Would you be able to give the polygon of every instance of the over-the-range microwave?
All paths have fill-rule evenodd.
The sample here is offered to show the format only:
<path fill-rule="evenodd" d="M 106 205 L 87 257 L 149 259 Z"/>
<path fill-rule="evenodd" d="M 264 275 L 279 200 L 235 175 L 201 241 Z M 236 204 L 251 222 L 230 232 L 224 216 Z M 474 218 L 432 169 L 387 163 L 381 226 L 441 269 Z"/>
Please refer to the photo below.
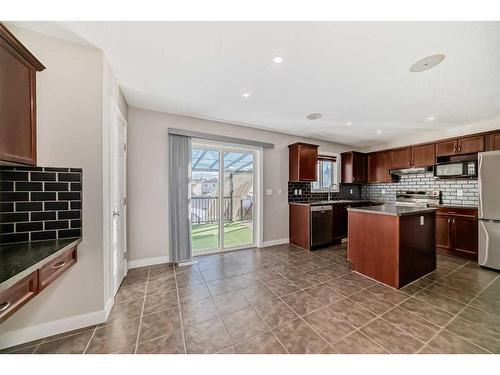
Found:
<path fill-rule="evenodd" d="M 436 164 L 434 167 L 434 176 L 438 178 L 477 178 L 477 160 L 473 160 L 471 161 L 448 162 Z"/>

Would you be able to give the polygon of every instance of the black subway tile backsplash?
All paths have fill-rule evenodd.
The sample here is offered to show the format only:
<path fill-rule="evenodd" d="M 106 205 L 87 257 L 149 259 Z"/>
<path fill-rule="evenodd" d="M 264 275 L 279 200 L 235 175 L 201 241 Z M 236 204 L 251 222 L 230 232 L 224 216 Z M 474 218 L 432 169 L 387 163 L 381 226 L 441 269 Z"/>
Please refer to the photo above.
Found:
<path fill-rule="evenodd" d="M 43 202 L 16 202 L 15 205 L 15 210 L 16 212 L 20 212 L 27 211 L 27 212 L 32 211 L 42 211 L 43 209 Z"/>
<path fill-rule="evenodd" d="M 26 192 L 43 191 L 43 184 L 40 182 L 16 182 L 15 185 L 15 190 L 19 192 L 24 191 Z"/>
<path fill-rule="evenodd" d="M 72 238 L 81 237 L 82 231 L 81 209 L 82 187 L 82 170 L 78 168 L 57 168 L 0 166 L 0 244 L 22 242 L 48 240 L 60 238 Z"/>
<path fill-rule="evenodd" d="M 57 201 L 55 202 L 44 202 L 44 206 L 46 211 L 57 210 L 68 210 L 68 203 L 70 202 L 65 202 Z"/>
<path fill-rule="evenodd" d="M 44 190 L 47 191 L 68 191 L 69 187 L 67 182 L 60 183 L 62 182 L 45 182 L 44 185 Z"/>
<path fill-rule="evenodd" d="M 323 192 L 311 191 L 311 182 L 288 182 L 288 202 L 308 201 L 329 200 L 328 192 Z M 361 187 L 356 184 L 340 184 L 339 192 L 333 192 L 329 195 L 331 199 L 344 199 L 357 200 L 361 199 Z M 300 194 L 294 195 L 296 189 Z"/>
<path fill-rule="evenodd" d="M 30 172 L 30 177 L 31 181 L 56 181 L 56 173 L 40 172 Z"/>

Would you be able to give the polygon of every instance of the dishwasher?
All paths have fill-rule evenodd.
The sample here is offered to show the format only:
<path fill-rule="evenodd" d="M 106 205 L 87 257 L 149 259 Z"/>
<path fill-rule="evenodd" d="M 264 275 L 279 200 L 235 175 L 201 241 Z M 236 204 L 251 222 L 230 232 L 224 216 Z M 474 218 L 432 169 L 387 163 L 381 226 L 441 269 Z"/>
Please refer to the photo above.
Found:
<path fill-rule="evenodd" d="M 333 242 L 333 211 L 331 205 L 324 205 L 322 206 L 311 206 L 310 211 L 311 216 L 310 225 L 311 226 L 310 231 L 311 234 L 310 238 L 311 244 L 311 248 L 329 244 Z"/>

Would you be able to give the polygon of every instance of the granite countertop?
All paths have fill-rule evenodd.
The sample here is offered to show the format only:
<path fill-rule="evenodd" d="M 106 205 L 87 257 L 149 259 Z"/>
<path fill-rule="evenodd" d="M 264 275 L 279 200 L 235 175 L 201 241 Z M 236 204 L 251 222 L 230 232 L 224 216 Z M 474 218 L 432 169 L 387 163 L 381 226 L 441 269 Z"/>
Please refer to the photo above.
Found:
<path fill-rule="evenodd" d="M 437 211 L 437 208 L 427 207 L 418 207 L 400 206 L 392 204 L 385 204 L 383 205 L 372 206 L 362 207 L 356 207 L 348 208 L 348 211 L 369 213 L 372 214 L 379 214 L 395 216 L 399 216 L 416 215 L 431 212 Z"/>
<path fill-rule="evenodd" d="M 82 239 L 64 239 L 32 242 L 0 245 L 0 292 L 8 288 L 18 281 L 25 277 L 49 262 L 58 256 L 66 250 L 79 244 Z"/>
<path fill-rule="evenodd" d="M 312 206 L 317 205 L 323 205 L 340 204 L 361 203 L 369 203 L 372 201 L 368 200 L 328 200 L 326 201 L 305 201 L 289 202 L 289 204 L 302 205 Z"/>

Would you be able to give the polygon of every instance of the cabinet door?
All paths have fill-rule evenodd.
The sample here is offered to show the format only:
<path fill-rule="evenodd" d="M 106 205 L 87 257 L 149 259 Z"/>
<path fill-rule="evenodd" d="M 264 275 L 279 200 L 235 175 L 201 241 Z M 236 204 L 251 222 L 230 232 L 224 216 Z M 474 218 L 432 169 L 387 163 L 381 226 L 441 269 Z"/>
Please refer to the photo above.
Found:
<path fill-rule="evenodd" d="M 440 142 L 435 144 L 435 151 L 436 157 L 445 156 L 455 155 L 457 152 L 457 140 L 455 139 L 456 140 L 452 140 Z"/>
<path fill-rule="evenodd" d="M 391 159 L 390 152 L 378 152 L 376 160 L 376 178 L 377 182 L 391 182 L 390 168 L 391 164 Z"/>
<path fill-rule="evenodd" d="M 431 166 L 435 164 L 435 153 L 434 144 L 425 145 L 417 146 L 412 147 L 412 167 L 426 167 Z"/>
<path fill-rule="evenodd" d="M 367 164 L 368 168 L 367 179 L 368 183 L 372 183 L 377 182 L 376 179 L 377 158 L 377 153 L 372 153 L 367 156 Z"/>
<path fill-rule="evenodd" d="M 365 168 L 366 162 L 366 158 L 365 154 L 357 152 L 347 152 L 341 154 L 341 171 L 342 183 L 362 183 L 366 182 L 366 173 Z"/>
<path fill-rule="evenodd" d="M 436 247 L 446 250 L 451 250 L 452 245 L 451 242 L 451 220 L 452 220 L 449 216 L 445 216 L 437 215 L 436 218 Z"/>
<path fill-rule="evenodd" d="M 347 229 L 348 215 L 347 206 L 343 205 L 338 205 L 333 205 L 333 238 L 342 238 L 347 237 Z"/>
<path fill-rule="evenodd" d="M 396 150 L 390 152 L 391 158 L 391 168 L 393 169 L 397 169 L 410 168 L 411 166 L 411 149 L 410 147 L 402 149 Z"/>
<path fill-rule="evenodd" d="M 299 146 L 299 181 L 317 181 L 317 157 L 318 153 L 316 148 L 304 146 Z"/>
<path fill-rule="evenodd" d="M 458 152 L 459 154 L 463 154 L 476 153 L 484 151 L 484 136 L 472 136 L 474 137 L 459 138 L 458 141 Z"/>
<path fill-rule="evenodd" d="M 496 133 L 493 133 L 486 136 L 485 137 L 485 150 L 487 151 L 491 151 L 500 150 L 500 132 Z"/>
<path fill-rule="evenodd" d="M 478 222 L 475 218 L 453 217 L 452 222 L 453 247 L 454 251 L 460 255 L 476 259 L 478 251 Z"/>
<path fill-rule="evenodd" d="M 36 165 L 36 140 L 35 135 L 36 124 L 35 105 L 36 101 L 35 96 L 35 68 L 26 62 L 20 54 L 13 50 L 7 42 L 0 37 L 0 153 L 0 160 L 17 163 Z"/>

